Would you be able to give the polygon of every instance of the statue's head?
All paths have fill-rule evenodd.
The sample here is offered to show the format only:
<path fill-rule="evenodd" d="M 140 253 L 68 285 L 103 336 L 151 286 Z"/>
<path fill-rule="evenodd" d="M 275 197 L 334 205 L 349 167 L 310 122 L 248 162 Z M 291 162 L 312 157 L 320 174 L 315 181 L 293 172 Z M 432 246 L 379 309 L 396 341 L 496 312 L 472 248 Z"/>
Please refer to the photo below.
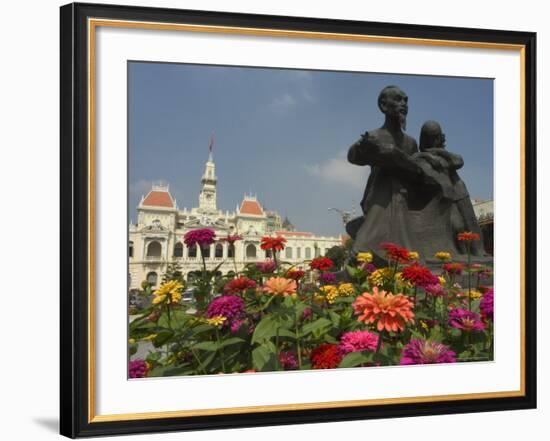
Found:
<path fill-rule="evenodd" d="M 435 121 L 428 121 L 423 124 L 421 130 L 419 144 L 419 150 L 422 151 L 432 148 L 445 148 L 445 141 L 446 143 L 445 135 L 442 131 L 441 127 L 439 123 Z"/>
<path fill-rule="evenodd" d="M 404 130 L 406 127 L 406 117 L 408 113 L 408 95 L 399 88 L 399 87 L 392 85 L 383 88 L 378 97 L 378 105 L 382 113 L 385 113 L 387 119 L 398 121 Z"/>

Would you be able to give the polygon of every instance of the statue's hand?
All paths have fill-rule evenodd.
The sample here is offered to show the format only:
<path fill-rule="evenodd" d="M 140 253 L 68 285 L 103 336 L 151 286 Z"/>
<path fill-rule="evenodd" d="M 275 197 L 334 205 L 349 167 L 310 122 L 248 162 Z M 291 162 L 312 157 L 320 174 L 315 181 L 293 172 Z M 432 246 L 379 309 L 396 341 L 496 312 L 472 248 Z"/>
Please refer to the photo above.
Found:
<path fill-rule="evenodd" d="M 430 163 L 430 164 L 435 170 L 440 171 L 444 170 L 448 167 L 448 163 L 447 162 L 444 158 L 434 155 L 426 154 L 428 155 L 423 156 L 424 159 Z"/>

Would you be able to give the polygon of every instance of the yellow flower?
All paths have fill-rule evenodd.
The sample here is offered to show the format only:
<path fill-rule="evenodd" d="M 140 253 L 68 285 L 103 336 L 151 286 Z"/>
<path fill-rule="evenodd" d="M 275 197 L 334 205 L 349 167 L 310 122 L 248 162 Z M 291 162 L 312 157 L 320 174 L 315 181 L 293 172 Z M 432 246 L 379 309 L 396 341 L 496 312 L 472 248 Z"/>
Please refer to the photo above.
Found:
<path fill-rule="evenodd" d="M 386 267 L 375 270 L 368 278 L 368 281 L 371 286 L 381 286 L 385 283 L 391 279 L 392 271 L 390 268 Z"/>
<path fill-rule="evenodd" d="M 439 260 L 444 261 L 450 261 L 452 258 L 451 254 L 449 252 L 441 251 L 439 252 L 437 252 L 434 257 Z"/>
<path fill-rule="evenodd" d="M 438 276 L 439 281 L 442 286 L 445 286 L 446 285 L 446 281 L 445 277 L 441 276 Z"/>
<path fill-rule="evenodd" d="M 129 345 L 130 344 L 135 344 L 135 339 L 131 338 L 128 340 Z"/>
<path fill-rule="evenodd" d="M 405 280 L 402 278 L 402 274 L 401 272 L 397 272 L 395 276 L 395 280 L 396 280 L 398 284 L 398 288 L 411 288 L 415 285 L 407 280 Z M 400 289 L 397 290 L 400 291 Z"/>
<path fill-rule="evenodd" d="M 355 290 L 352 283 L 343 283 L 338 286 L 338 295 L 343 296 L 351 296 L 355 294 Z"/>
<path fill-rule="evenodd" d="M 147 340 L 150 341 L 154 340 L 157 336 L 157 334 L 152 334 L 148 335 L 149 336 L 143 338 L 143 340 Z"/>
<path fill-rule="evenodd" d="M 420 258 L 419 253 L 415 251 L 410 251 L 408 254 L 408 256 L 409 260 L 418 261 Z"/>
<path fill-rule="evenodd" d="M 373 258 L 372 254 L 368 252 L 362 252 L 357 254 L 356 259 L 359 263 L 368 263 L 372 262 Z"/>
<path fill-rule="evenodd" d="M 476 290 L 471 290 L 470 293 L 470 298 L 474 300 L 480 299 L 482 297 L 482 293 L 480 291 Z"/>
<path fill-rule="evenodd" d="M 165 301 L 169 304 L 176 304 L 180 302 L 182 297 L 181 291 L 182 291 L 184 287 L 179 281 L 171 280 L 164 283 L 154 293 L 154 298 L 152 302 L 153 304 L 157 304 L 161 303 Z"/>
<path fill-rule="evenodd" d="M 219 315 L 213 317 L 205 320 L 207 324 L 218 327 L 221 327 L 227 319 L 227 317 Z"/>
<path fill-rule="evenodd" d="M 320 288 L 320 291 L 324 294 L 325 298 L 328 303 L 333 304 L 338 296 L 339 292 L 337 287 L 333 285 L 325 285 Z"/>
<path fill-rule="evenodd" d="M 429 327 L 426 321 L 424 320 L 420 320 L 420 323 L 423 329 L 424 328 L 425 330 L 429 330 Z"/>

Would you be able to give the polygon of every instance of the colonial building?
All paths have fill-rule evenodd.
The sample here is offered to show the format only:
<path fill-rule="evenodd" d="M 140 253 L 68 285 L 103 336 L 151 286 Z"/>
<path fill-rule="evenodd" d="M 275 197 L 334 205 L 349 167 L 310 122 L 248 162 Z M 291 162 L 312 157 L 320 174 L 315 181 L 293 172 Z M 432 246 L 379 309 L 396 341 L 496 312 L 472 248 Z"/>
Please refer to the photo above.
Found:
<path fill-rule="evenodd" d="M 194 247 L 188 248 L 183 241 L 184 234 L 190 230 L 200 228 L 210 228 L 214 230 L 218 239 L 237 234 L 243 237 L 232 246 L 221 239 L 203 253 L 208 269 L 213 269 L 218 265 L 221 274 L 226 274 L 230 271 L 241 270 L 246 264 L 263 261 L 269 256 L 259 247 L 262 236 L 282 236 L 287 239 L 286 248 L 281 254 L 281 259 L 298 265 L 304 261 L 326 253 L 331 247 L 342 244 L 342 237 L 331 237 L 317 236 L 310 232 L 297 232 L 288 219 L 282 220 L 277 212 L 265 210 L 255 195 L 246 195 L 233 212 L 219 210 L 217 206 L 217 179 L 211 150 L 201 180 L 202 184 L 197 208 L 179 210 L 175 199 L 171 195 L 167 184 L 154 184 L 147 195 L 143 196 L 137 208 L 137 224 L 129 225 L 129 271 L 130 289 L 138 289 L 142 281 L 147 280 L 156 287 L 170 262 L 180 262 L 184 276 L 190 278 L 194 273 L 202 268 L 201 250 Z"/>
<path fill-rule="evenodd" d="M 493 254 L 494 244 L 494 206 L 493 200 L 480 200 L 474 199 L 472 202 L 475 214 L 482 232 L 485 251 L 492 255 Z"/>

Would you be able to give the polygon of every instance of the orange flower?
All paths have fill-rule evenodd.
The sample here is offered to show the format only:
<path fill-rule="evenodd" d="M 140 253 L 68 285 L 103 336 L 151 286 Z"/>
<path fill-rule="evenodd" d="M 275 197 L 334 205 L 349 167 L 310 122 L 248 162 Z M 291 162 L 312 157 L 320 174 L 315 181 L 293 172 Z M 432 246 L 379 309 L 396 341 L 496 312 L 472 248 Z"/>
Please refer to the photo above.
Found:
<path fill-rule="evenodd" d="M 276 295 L 281 295 L 285 297 L 295 294 L 297 289 L 297 284 L 295 280 L 279 277 L 272 277 L 266 281 L 263 288 L 262 288 L 264 292 Z"/>
<path fill-rule="evenodd" d="M 261 244 L 260 245 L 262 250 L 271 250 L 280 251 L 284 249 L 285 247 L 286 240 L 285 238 L 281 236 L 273 237 L 264 236 L 261 240 Z"/>
<path fill-rule="evenodd" d="M 470 232 L 466 231 L 468 232 L 463 232 L 458 234 L 458 240 L 461 241 L 468 241 L 468 242 L 476 240 L 480 240 L 480 235 L 476 233 Z"/>
<path fill-rule="evenodd" d="M 413 303 L 403 294 L 393 294 L 374 287 L 373 294 L 366 292 L 359 296 L 352 305 L 356 314 L 359 315 L 358 320 L 366 323 L 372 323 L 376 322 L 377 331 L 404 331 L 404 327 L 407 322 L 414 323 Z"/>

